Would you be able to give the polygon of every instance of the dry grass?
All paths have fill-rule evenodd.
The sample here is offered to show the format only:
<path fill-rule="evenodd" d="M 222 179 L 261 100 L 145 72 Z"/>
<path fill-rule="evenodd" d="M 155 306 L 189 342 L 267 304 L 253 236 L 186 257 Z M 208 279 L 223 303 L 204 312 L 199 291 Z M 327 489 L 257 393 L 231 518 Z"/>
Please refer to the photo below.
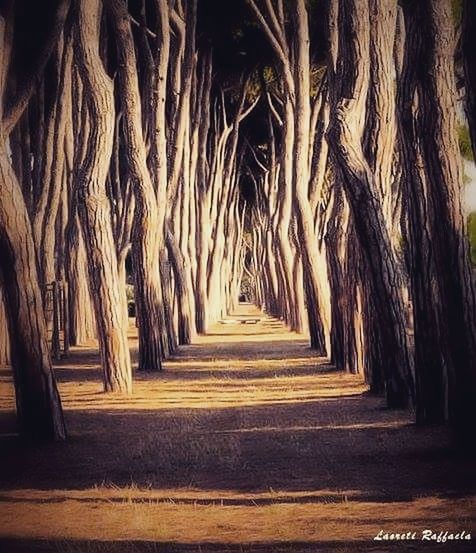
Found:
<path fill-rule="evenodd" d="M 304 337 L 287 332 L 279 322 L 266 317 L 256 324 L 241 324 L 247 313 L 240 312 L 231 324 L 220 324 L 165 364 L 167 370 L 157 375 L 137 375 L 133 396 L 102 395 L 97 352 L 92 344 L 73 350 L 71 357 L 56 368 L 70 433 L 69 443 L 44 446 L 27 446 L 14 437 L 13 403 L 10 374 L 3 372 L 0 378 L 0 430 L 3 434 L 0 468 L 4 484 L 0 497 L 0 532 L 7 551 L 61 551 L 65 552 L 154 551 L 388 551 L 370 540 L 381 528 L 394 531 L 474 529 L 474 482 L 472 461 L 457 458 L 448 447 L 448 437 L 443 429 L 418 429 L 412 425 L 409 412 L 382 410 L 382 400 L 368 396 L 360 377 L 336 372 L 307 348 Z M 440 546 L 439 551 L 456 551 L 458 546 Z M 131 328 L 131 345 L 136 346 L 135 332 Z M 411 543 L 398 550 L 413 551 Z"/>
<path fill-rule="evenodd" d="M 338 503 L 308 502 L 271 503 L 266 505 L 232 505 L 184 503 L 174 495 L 167 501 L 144 497 L 139 501 L 131 501 L 129 496 L 117 501 L 103 501 L 103 494 L 89 490 L 90 498 L 85 500 L 63 499 L 59 502 L 36 503 L 31 500 L 10 503 L 2 508 L 2 526 L 4 535 L 36 538 L 85 540 L 98 537 L 105 541 L 126 540 L 191 543 L 246 543 L 341 541 L 365 541 L 377 534 L 381 528 L 421 531 L 424 520 L 424 527 L 450 530 L 470 528 L 472 521 L 469 515 L 474 504 L 468 499 L 457 502 L 429 497 L 399 504 L 397 512 L 393 504 L 345 501 Z"/>

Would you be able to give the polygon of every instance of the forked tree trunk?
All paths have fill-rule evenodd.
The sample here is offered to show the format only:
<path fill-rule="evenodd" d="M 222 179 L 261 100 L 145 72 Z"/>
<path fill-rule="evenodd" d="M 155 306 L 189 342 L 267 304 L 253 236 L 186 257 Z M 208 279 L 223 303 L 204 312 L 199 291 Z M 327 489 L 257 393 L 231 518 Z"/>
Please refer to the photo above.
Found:
<path fill-rule="evenodd" d="M 99 0 L 77 1 L 78 20 L 76 42 L 76 58 L 84 88 L 83 93 L 87 111 L 82 114 L 91 120 L 85 157 L 78 168 L 78 207 L 88 259 L 88 270 L 90 289 L 94 303 L 105 391 L 132 392 L 131 364 L 127 340 L 127 330 L 123 315 L 126 301 L 124 284 L 119 281 L 117 257 L 111 222 L 111 212 L 105 186 L 112 151 L 115 117 L 112 81 L 105 72 L 99 53 L 99 36 L 101 5 Z"/>

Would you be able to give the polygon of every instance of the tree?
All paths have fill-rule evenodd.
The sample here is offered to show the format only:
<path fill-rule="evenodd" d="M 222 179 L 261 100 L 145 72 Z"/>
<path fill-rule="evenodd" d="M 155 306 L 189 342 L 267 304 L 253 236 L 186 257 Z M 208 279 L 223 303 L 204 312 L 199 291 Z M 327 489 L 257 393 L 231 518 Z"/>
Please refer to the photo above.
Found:
<path fill-rule="evenodd" d="M 76 3 L 77 20 L 75 57 L 83 87 L 82 118 L 88 122 L 83 137 L 85 148 L 84 157 L 79 149 L 75 164 L 77 171 L 75 176 L 77 180 L 78 208 L 88 260 L 88 275 L 91 294 L 93 298 L 103 373 L 104 387 L 106 391 L 131 393 L 132 385 L 131 365 L 127 339 L 127 328 L 124 314 L 126 310 L 124 283 L 119 280 L 118 263 L 105 184 L 113 147 L 114 119 L 114 102 L 112 81 L 105 71 L 99 52 L 99 35 L 101 8 L 101 0 L 88 0 Z"/>
<path fill-rule="evenodd" d="M 468 426 L 473 414 L 473 399 L 476 392 L 475 344 L 476 336 L 475 317 L 476 313 L 474 288 L 465 221 L 462 213 L 461 198 L 463 174 L 457 136 L 454 65 L 455 34 L 451 16 L 451 2 L 447 0 L 427 0 L 415 6 L 404 3 L 405 24 L 408 29 L 406 53 L 399 103 L 401 118 L 400 130 L 407 187 L 411 186 L 412 202 L 408 202 L 409 214 L 409 249 L 414 307 L 417 389 L 417 411 L 420 422 L 442 421 L 447 411 L 457 438 L 464 446 L 468 445 Z M 411 111 L 417 97 L 419 111 Z M 417 133 L 416 137 L 411 133 L 414 127 Z M 433 346 L 439 344 L 438 350 Z"/>
<path fill-rule="evenodd" d="M 369 6 L 367 0 L 356 0 L 338 5 L 338 35 L 331 56 L 337 59 L 331 89 L 331 118 L 328 139 L 334 165 L 341 180 L 350 209 L 363 258 L 366 278 L 370 286 L 381 338 L 382 348 L 386 357 L 384 372 L 387 402 L 390 407 L 401 407 L 406 405 L 413 394 L 413 388 L 400 279 L 397 260 L 391 242 L 380 203 L 374 174 L 365 157 L 364 150 L 364 132 L 366 121 L 366 110 L 370 73 L 370 31 Z"/>
<path fill-rule="evenodd" d="M 0 251 L 2 262 L 0 276 L 5 304 L 10 342 L 10 356 L 14 379 L 18 420 L 23 433 L 37 439 L 64 439 L 66 433 L 60 399 L 51 365 L 51 358 L 48 349 L 46 325 L 37 268 L 37 261 L 32 229 L 22 190 L 10 161 L 8 142 L 9 134 L 21 116 L 32 90 L 28 84 L 22 90 L 15 104 L 5 111 L 6 89 L 13 43 L 13 3 L 3 3 L 0 13 L 0 41 L 2 56 L 0 67 Z M 66 1 L 60 3 L 49 39 L 34 74 L 41 72 L 62 29 L 70 4 Z"/>
<path fill-rule="evenodd" d="M 147 153 L 142 124 L 141 100 L 137 72 L 137 66 L 129 16 L 125 2 L 121 0 L 109 0 L 108 5 L 111 12 L 116 35 L 116 41 L 121 80 L 120 97 L 123 114 L 123 125 L 128 164 L 129 175 L 132 180 L 135 198 L 135 209 L 132 239 L 132 254 L 134 266 L 136 316 L 138 321 L 139 341 L 139 370 L 161 370 L 161 332 L 162 322 L 160 315 L 162 295 L 159 268 L 160 228 L 156 194 L 147 164 Z"/>

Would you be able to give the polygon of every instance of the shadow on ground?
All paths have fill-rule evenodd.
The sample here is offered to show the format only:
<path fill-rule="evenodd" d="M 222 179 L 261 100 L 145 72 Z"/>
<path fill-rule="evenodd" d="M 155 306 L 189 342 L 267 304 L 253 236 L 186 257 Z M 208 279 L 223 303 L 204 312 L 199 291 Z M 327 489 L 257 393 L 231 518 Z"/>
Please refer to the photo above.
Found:
<path fill-rule="evenodd" d="M 447 513 L 439 500 L 447 499 L 455 505 L 475 495 L 474 462 L 454 454 L 445 428 L 416 428 L 409 412 L 385 410 L 382 399 L 370 396 L 359 377 L 334 371 L 324 360 L 314 356 L 301 336 L 292 335 L 276 322 L 266 318 L 252 330 L 250 325 L 217 325 L 211 335 L 200 338 L 198 344 L 184 348 L 165 365 L 165 372 L 157 374 L 137 374 L 133 397 L 102 395 L 97 351 L 93 347 L 78 348 L 56 367 L 69 433 L 67 444 L 37 445 L 23 443 L 16 433 L 9 371 L 0 373 L 0 471 L 3 489 L 0 493 L 0 515 L 4 506 L 10 514 L 53 505 L 105 504 L 107 509 L 168 501 L 186 507 L 260 509 L 286 509 L 302 506 L 330 508 L 333 504 L 358 505 L 394 504 L 391 522 L 402 525 L 411 522 L 425 528 L 429 511 L 432 524 L 445 521 Z M 358 549 L 342 540 L 289 541 L 246 545 L 220 544 L 169 542 L 155 545 L 149 541 L 114 542 L 22 540 L 19 534 L 5 543 L 4 551 L 276 551 L 382 551 L 373 542 L 359 541 Z M 423 498 L 434 498 L 436 506 L 428 505 L 426 511 L 401 514 L 399 504 L 418 501 Z M 365 523 L 371 528 L 381 525 L 378 511 L 364 511 Z M 384 550 L 412 551 L 413 543 L 393 546 Z M 243 527 L 243 544 L 247 543 L 247 528 Z M 452 544 L 452 552 L 466 545 Z M 339 516 L 332 514 L 332 520 L 339 525 Z"/>

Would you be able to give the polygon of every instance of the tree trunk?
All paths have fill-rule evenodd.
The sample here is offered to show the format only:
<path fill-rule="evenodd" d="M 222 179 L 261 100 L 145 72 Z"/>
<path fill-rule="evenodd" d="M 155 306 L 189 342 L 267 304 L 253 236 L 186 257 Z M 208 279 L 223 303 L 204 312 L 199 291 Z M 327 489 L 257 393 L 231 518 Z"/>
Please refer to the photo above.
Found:
<path fill-rule="evenodd" d="M 66 234 L 66 267 L 69 290 L 68 298 L 69 320 L 69 335 L 67 338 L 70 345 L 80 345 L 95 337 L 95 330 L 96 326 L 90 293 L 85 276 L 87 273 L 87 257 L 83 238 L 81 232 L 79 220 L 76 213 L 74 212 L 70 214 L 70 220 Z"/>
<path fill-rule="evenodd" d="M 10 357 L 9 336 L 7 324 L 7 316 L 5 306 L 5 301 L 2 289 L 0 287 L 0 367 L 4 367 L 10 365 Z"/>
<path fill-rule="evenodd" d="M 61 403 L 52 369 L 47 340 L 47 333 L 41 293 L 38 281 L 36 254 L 30 222 L 20 186 L 9 162 L 9 156 L 2 128 L 0 130 L 0 256 L 2 263 L 0 273 L 5 300 L 9 334 L 11 363 L 13 371 L 16 396 L 17 414 L 22 433 L 35 439 L 62 440 L 66 435 Z"/>
<path fill-rule="evenodd" d="M 374 175 L 365 159 L 363 148 L 363 135 L 366 118 L 366 106 L 369 83 L 369 8 L 367 0 L 354 0 L 339 6 L 339 70 L 333 83 L 330 126 L 328 134 L 329 146 L 349 203 L 356 232 L 362 251 L 365 265 L 374 300 L 382 338 L 382 347 L 386 354 L 387 361 L 384 369 L 386 384 L 386 396 L 389 407 L 404 407 L 414 392 L 410 368 L 401 287 L 397 264 L 384 220 L 382 209 L 378 199 Z"/>
<path fill-rule="evenodd" d="M 101 7 L 100 0 L 86 0 L 78 3 L 78 17 L 76 57 L 84 89 L 84 97 L 88 110 L 82 115 L 91 119 L 86 154 L 78 170 L 78 206 L 88 259 L 88 269 L 90 288 L 94 303 L 105 391 L 124 392 L 129 393 L 132 389 L 132 374 L 127 339 L 127 330 L 123 316 L 126 300 L 124 286 L 119 280 L 117 257 L 112 228 L 110 207 L 105 186 L 112 151 L 114 126 L 114 103 L 112 81 L 105 72 L 99 53 L 99 34 Z"/>
<path fill-rule="evenodd" d="M 423 58 L 428 64 L 422 72 L 421 101 L 422 147 L 428 195 L 427 213 L 434 253 L 439 304 L 441 311 L 439 341 L 446 367 L 448 380 L 448 405 L 450 422 L 461 445 L 474 447 L 474 443 L 469 439 L 471 423 L 474 419 L 476 390 L 476 305 L 466 228 L 461 202 L 461 192 L 463 184 L 463 172 L 457 137 L 456 104 L 457 96 L 454 67 L 455 31 L 452 22 L 451 0 L 426 0 L 423 4 L 421 31 L 424 35 L 427 55 Z"/>
<path fill-rule="evenodd" d="M 108 0 L 113 18 L 116 34 L 116 41 L 120 66 L 121 85 L 120 94 L 124 120 L 123 125 L 126 143 L 129 173 L 132 180 L 135 198 L 135 211 L 132 238 L 132 253 L 134 269 L 136 318 L 138 323 L 139 339 L 139 362 L 138 369 L 150 371 L 161 370 L 161 332 L 160 309 L 161 288 L 159 268 L 160 226 L 157 199 L 147 165 L 147 154 L 142 127 L 141 103 L 134 46 L 128 11 L 124 0 Z"/>
<path fill-rule="evenodd" d="M 35 439 L 60 440 L 65 439 L 66 433 L 61 404 L 52 368 L 48 347 L 46 325 L 38 276 L 38 267 L 32 229 L 22 190 L 11 165 L 8 141 L 8 134 L 20 117 L 27 103 L 16 104 L 10 117 L 4 117 L 5 94 L 13 38 L 13 6 L 5 5 L 0 11 L 0 256 L 1 261 L 0 276 L 7 321 L 11 364 L 13 370 L 17 411 L 21 432 Z M 56 33 L 51 40 L 58 38 Z"/>
<path fill-rule="evenodd" d="M 169 230 L 166 236 L 166 243 L 171 263 L 173 268 L 179 312 L 178 315 L 178 334 L 179 344 L 190 344 L 194 333 L 193 316 L 190 306 L 191 300 L 190 296 L 192 292 L 187 281 L 185 270 L 185 264 L 182 253 L 172 232 Z"/>

